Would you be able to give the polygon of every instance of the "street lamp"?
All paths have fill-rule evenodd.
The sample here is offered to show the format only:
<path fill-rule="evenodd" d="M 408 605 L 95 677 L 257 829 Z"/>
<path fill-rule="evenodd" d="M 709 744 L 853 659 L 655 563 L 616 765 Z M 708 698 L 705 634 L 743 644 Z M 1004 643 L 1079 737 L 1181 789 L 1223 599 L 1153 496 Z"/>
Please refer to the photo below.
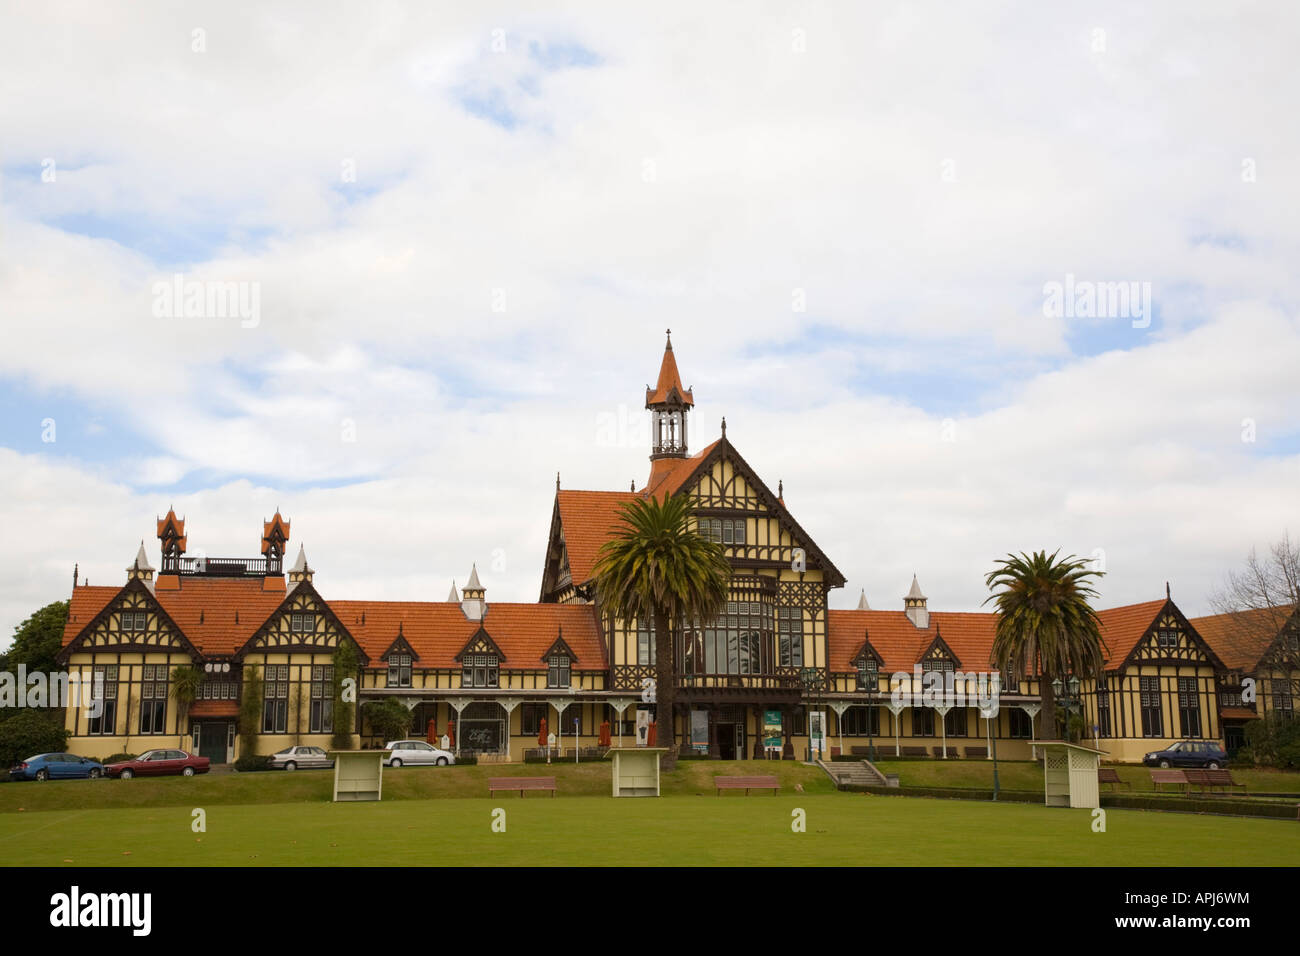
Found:
<path fill-rule="evenodd" d="M 997 717 L 1000 713 L 1000 703 L 1001 677 L 1000 673 L 995 673 L 990 682 L 992 705 L 983 715 L 987 721 Z M 993 793 L 992 800 L 996 803 L 1000 790 L 997 750 L 996 744 L 999 728 L 995 728 L 990 736 L 993 761 Z"/>
<path fill-rule="evenodd" d="M 1079 703 L 1079 691 L 1081 684 L 1077 676 L 1073 676 L 1064 684 L 1059 677 L 1051 682 L 1055 697 L 1062 706 L 1065 714 L 1063 738 L 1068 742 L 1070 737 L 1070 716 L 1074 705 Z M 1063 690 L 1069 692 L 1063 695 Z"/>

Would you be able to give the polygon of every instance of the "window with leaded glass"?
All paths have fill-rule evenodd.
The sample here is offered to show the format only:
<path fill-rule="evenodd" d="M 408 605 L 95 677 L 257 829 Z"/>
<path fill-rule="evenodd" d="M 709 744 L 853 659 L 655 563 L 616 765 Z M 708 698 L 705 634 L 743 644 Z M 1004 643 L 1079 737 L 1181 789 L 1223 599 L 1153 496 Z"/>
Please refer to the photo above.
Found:
<path fill-rule="evenodd" d="M 1139 680 L 1139 691 L 1142 728 L 1144 737 L 1163 737 L 1163 727 L 1159 678 L 1155 676 L 1141 676 Z"/>
<path fill-rule="evenodd" d="M 1157 646 L 1163 648 L 1174 648 L 1178 646 L 1179 638 L 1179 632 L 1173 629 L 1163 628 L 1157 631 Z"/>
<path fill-rule="evenodd" d="M 142 665 L 142 676 L 139 733 L 143 735 L 164 734 L 165 724 L 166 702 L 168 690 L 168 669 L 166 665 Z"/>
<path fill-rule="evenodd" d="M 1109 689 L 1101 688 L 1097 691 L 1098 737 L 1107 738 L 1111 736 L 1111 702 Z"/>
<path fill-rule="evenodd" d="M 120 615 L 121 623 L 121 630 L 128 632 L 141 632 L 146 630 L 147 626 L 147 612 L 140 610 L 123 610 Z"/>
<path fill-rule="evenodd" d="M 287 720 L 289 689 L 289 664 L 267 665 L 264 680 L 263 733 L 285 733 L 287 729 Z"/>
<path fill-rule="evenodd" d="M 1294 717 L 1294 702 L 1290 682 L 1276 677 L 1272 682 L 1273 710 L 1282 717 L 1288 719 Z"/>
<path fill-rule="evenodd" d="M 1201 725 L 1200 706 L 1196 677 L 1178 677 L 1177 682 L 1178 699 L 1182 732 L 1184 737 L 1199 737 L 1201 733 Z"/>
<path fill-rule="evenodd" d="M 548 687 L 555 688 L 566 688 L 570 686 L 571 680 L 571 670 L 570 659 L 567 655 L 558 654 L 549 656 L 548 665 Z"/>
<path fill-rule="evenodd" d="M 655 665 L 657 661 L 655 641 L 655 631 L 653 619 L 646 617 L 638 620 L 637 633 L 637 665 Z"/>
<path fill-rule="evenodd" d="M 857 660 L 857 691 L 878 691 L 878 663 L 875 658 L 865 654 Z"/>
<path fill-rule="evenodd" d="M 388 656 L 388 672 L 387 687 L 412 687 L 412 658 L 410 654 L 394 653 Z"/>
<path fill-rule="evenodd" d="M 314 664 L 311 671 L 312 675 L 310 693 L 310 733 L 333 733 L 333 687 L 334 669 L 332 665 Z"/>
<path fill-rule="evenodd" d="M 116 726 L 116 706 L 118 695 L 118 665 L 95 664 L 92 670 L 90 692 L 91 705 L 87 733 L 91 735 L 114 735 Z"/>
<path fill-rule="evenodd" d="M 291 632 L 296 633 L 313 633 L 316 628 L 316 616 L 314 612 L 295 612 L 291 614 Z"/>
<path fill-rule="evenodd" d="M 846 736 L 877 736 L 881 735 L 880 718 L 880 707 L 853 706 L 846 709 L 840 719 L 841 732 Z"/>
<path fill-rule="evenodd" d="M 499 686 L 499 664 L 497 655 L 485 654 L 469 654 L 464 657 L 462 664 L 462 687 L 473 687 L 494 688 Z"/>
<path fill-rule="evenodd" d="M 803 608 L 793 607 L 778 607 L 777 612 L 778 662 L 779 666 L 803 667 Z"/>
<path fill-rule="evenodd" d="M 746 543 L 746 520 L 742 518 L 733 519 L 707 518 L 701 518 L 698 523 L 700 536 L 719 544 L 730 545 L 742 545 Z"/>

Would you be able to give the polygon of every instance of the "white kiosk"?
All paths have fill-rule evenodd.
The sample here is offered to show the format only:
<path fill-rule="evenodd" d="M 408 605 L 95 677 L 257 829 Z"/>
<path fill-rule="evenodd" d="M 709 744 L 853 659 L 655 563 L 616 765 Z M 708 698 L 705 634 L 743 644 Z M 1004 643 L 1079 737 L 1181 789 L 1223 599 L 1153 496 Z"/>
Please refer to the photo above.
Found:
<path fill-rule="evenodd" d="M 654 747 L 630 747 L 626 748 L 611 748 L 608 752 L 613 762 L 613 797 L 658 797 L 660 793 L 660 774 L 659 767 L 660 755 L 667 752 L 668 748 Z"/>
<path fill-rule="evenodd" d="M 1060 740 L 1033 740 L 1032 746 L 1043 748 L 1044 758 L 1045 802 L 1046 806 L 1062 806 L 1095 809 L 1100 806 L 1099 797 L 1098 770 L 1101 758 L 1106 752 L 1082 745 Z"/>
<path fill-rule="evenodd" d="M 329 756 L 334 760 L 334 793 L 333 798 L 334 802 L 376 801 L 381 800 L 383 763 L 391 754 L 392 750 L 362 750 L 358 751 L 330 751 Z"/>

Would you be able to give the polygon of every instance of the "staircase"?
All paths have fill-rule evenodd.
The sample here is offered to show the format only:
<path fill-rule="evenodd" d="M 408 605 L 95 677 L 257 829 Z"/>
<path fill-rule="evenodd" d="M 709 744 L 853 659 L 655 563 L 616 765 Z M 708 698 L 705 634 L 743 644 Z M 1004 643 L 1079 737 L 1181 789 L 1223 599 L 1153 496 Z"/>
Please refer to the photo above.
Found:
<path fill-rule="evenodd" d="M 818 759 L 817 763 L 831 778 L 838 789 L 843 789 L 847 786 L 897 786 L 896 782 L 892 783 L 867 760 L 831 762 Z"/>

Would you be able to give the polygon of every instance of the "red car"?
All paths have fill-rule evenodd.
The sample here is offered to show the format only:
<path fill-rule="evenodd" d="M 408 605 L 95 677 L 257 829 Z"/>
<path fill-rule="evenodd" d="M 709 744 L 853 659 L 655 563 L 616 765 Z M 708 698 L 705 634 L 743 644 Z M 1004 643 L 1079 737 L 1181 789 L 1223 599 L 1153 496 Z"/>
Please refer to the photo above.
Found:
<path fill-rule="evenodd" d="M 132 760 L 105 765 L 104 772 L 107 776 L 129 779 L 135 776 L 177 775 L 192 776 L 198 773 L 207 773 L 210 768 L 210 759 L 205 757 L 197 757 L 179 750 L 152 750 L 144 753 Z"/>

